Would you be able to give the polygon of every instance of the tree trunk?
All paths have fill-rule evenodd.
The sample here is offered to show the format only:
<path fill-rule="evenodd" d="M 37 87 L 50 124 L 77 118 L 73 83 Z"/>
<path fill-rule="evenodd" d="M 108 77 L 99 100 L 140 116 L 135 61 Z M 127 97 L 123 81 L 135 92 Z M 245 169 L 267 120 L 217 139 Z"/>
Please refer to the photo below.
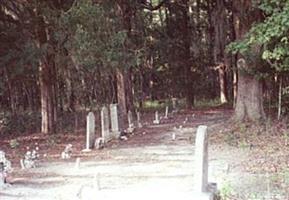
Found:
<path fill-rule="evenodd" d="M 227 93 L 227 84 L 226 69 L 225 70 L 226 66 L 224 65 L 222 65 L 218 67 L 219 78 L 220 94 L 220 100 L 222 104 L 226 103 L 228 102 Z"/>
<path fill-rule="evenodd" d="M 128 110 L 134 111 L 133 98 L 132 90 L 131 73 L 131 68 L 126 66 L 123 68 L 125 69 L 117 69 L 117 93 L 119 108 L 120 119 L 120 123 L 124 123 L 122 125 L 126 124 L 127 114 Z M 127 32 L 127 36 L 125 44 L 126 49 L 129 49 L 131 32 L 132 26 L 133 8 L 130 2 L 128 1 L 122 0 L 118 0 L 117 3 L 119 7 L 117 11 L 122 20 L 122 29 L 126 31 Z M 123 62 L 125 63 L 120 63 L 120 65 L 128 65 L 129 63 Z M 120 127 L 123 128 L 125 127 Z"/>
<path fill-rule="evenodd" d="M 117 79 L 117 100 L 119 108 L 120 123 L 120 127 L 124 127 L 126 125 L 127 121 L 127 114 L 129 110 L 133 112 L 134 112 L 133 100 L 131 76 L 131 72 L 129 70 L 123 69 L 125 70 L 117 69 L 116 75 Z"/>
<path fill-rule="evenodd" d="M 228 102 L 227 93 L 227 89 L 226 82 L 227 84 L 226 75 L 226 58 L 227 56 L 225 52 L 225 47 L 228 42 L 227 40 L 228 26 L 226 9 L 223 0 L 216 0 L 216 3 L 215 8 L 212 15 L 212 20 L 214 28 L 214 57 L 214 61 L 217 66 L 219 77 L 220 95 L 220 99 L 221 103 L 226 103 Z"/>
<path fill-rule="evenodd" d="M 234 120 L 239 121 L 248 120 L 258 122 L 262 121 L 265 117 L 263 105 L 263 91 L 262 82 L 254 77 L 254 75 L 247 73 L 248 68 L 252 68 L 257 66 L 258 64 L 256 60 L 250 62 L 250 66 L 248 66 L 248 62 L 249 63 L 243 55 L 238 55 L 238 59 L 237 63 L 238 69 L 238 89 L 237 100 L 235 110 Z M 236 39 L 243 39 L 244 35 L 248 32 L 251 27 L 253 23 L 260 21 L 262 17 L 261 13 L 259 9 L 253 7 L 251 0 L 243 0 L 241 1 L 233 1 L 234 17 L 234 26 L 236 35 Z M 258 46 L 254 50 L 259 51 Z M 253 53 L 258 53 L 257 51 Z"/>
<path fill-rule="evenodd" d="M 44 133 L 54 133 L 56 130 L 56 113 L 55 90 L 53 81 L 55 77 L 54 62 L 54 56 L 49 54 L 48 50 L 41 56 L 39 63 L 39 80 L 40 84 L 41 102 L 41 117 L 42 115 L 41 132 Z M 36 31 L 38 41 L 37 42 L 39 49 L 45 44 L 47 44 L 49 36 L 47 35 L 48 33 L 43 17 L 38 15 L 38 12 L 36 15 L 38 19 L 38 25 Z"/>
<path fill-rule="evenodd" d="M 190 32 L 189 23 L 190 19 L 189 14 L 189 7 L 188 0 L 183 0 L 182 15 L 182 23 L 183 29 L 182 34 L 183 32 L 182 38 L 184 46 L 183 47 L 183 65 L 185 69 L 183 70 L 185 81 L 185 89 L 186 103 L 187 109 L 191 109 L 194 105 L 194 98 L 193 81 L 191 69 L 190 56 L 191 58 L 190 45 L 191 47 L 190 42 L 191 42 L 190 37 Z"/>

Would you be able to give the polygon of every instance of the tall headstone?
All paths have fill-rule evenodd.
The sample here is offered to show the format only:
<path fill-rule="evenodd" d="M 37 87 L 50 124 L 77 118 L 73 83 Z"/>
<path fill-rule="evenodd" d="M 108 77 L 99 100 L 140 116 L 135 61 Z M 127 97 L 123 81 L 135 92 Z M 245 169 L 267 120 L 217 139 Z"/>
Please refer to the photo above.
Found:
<path fill-rule="evenodd" d="M 164 118 L 167 119 L 168 119 L 168 117 L 169 107 L 167 106 L 166 105 L 165 114 Z"/>
<path fill-rule="evenodd" d="M 155 124 L 159 124 L 160 122 L 158 112 L 157 110 L 155 113 L 155 120 L 152 122 Z"/>
<path fill-rule="evenodd" d="M 135 129 L 133 121 L 133 116 L 131 111 L 129 109 L 128 113 L 127 118 L 128 116 L 128 130 L 127 128 L 128 133 L 132 133 L 134 130 Z"/>
<path fill-rule="evenodd" d="M 92 112 L 88 112 L 90 113 L 87 115 L 87 119 L 86 136 L 86 150 L 92 149 L 94 145 L 95 139 L 95 117 L 93 113 Z"/>
<path fill-rule="evenodd" d="M 194 195 L 195 193 L 197 199 L 204 200 L 213 200 L 214 195 L 213 195 L 212 191 L 209 191 L 208 176 L 208 145 L 207 130 L 207 126 L 202 125 L 198 127 L 196 136 L 195 147 L 195 158 L 194 185 Z"/>
<path fill-rule="evenodd" d="M 129 128 L 134 128 L 133 117 L 132 113 L 129 109 L 128 114 L 128 122 Z"/>
<path fill-rule="evenodd" d="M 111 140 L 111 137 L 109 129 L 109 115 L 107 107 L 103 106 L 105 107 L 102 107 L 101 112 L 101 134 L 104 141 L 105 142 L 109 142 L 107 141 Z"/>
<path fill-rule="evenodd" d="M 142 128 L 141 117 L 141 116 L 140 112 L 137 112 L 137 124 L 138 128 Z"/>
<path fill-rule="evenodd" d="M 111 125 L 111 129 L 112 137 L 115 138 L 119 138 L 120 134 L 119 126 L 118 115 L 117 104 L 112 104 L 110 105 L 110 109 Z"/>

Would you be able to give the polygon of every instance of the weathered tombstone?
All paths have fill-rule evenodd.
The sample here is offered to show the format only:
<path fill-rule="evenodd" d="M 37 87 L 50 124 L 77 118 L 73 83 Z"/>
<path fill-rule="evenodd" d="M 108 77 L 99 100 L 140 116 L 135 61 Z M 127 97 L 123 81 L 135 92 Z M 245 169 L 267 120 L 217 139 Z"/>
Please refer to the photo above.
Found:
<path fill-rule="evenodd" d="M 109 115 L 107 107 L 103 106 L 105 107 L 102 107 L 101 112 L 101 134 L 104 141 L 105 142 L 109 142 L 107 141 L 111 140 L 111 137 L 109 129 Z"/>
<path fill-rule="evenodd" d="M 133 120 L 133 116 L 131 111 L 128 111 L 128 116 L 127 114 L 128 120 L 128 127 L 127 131 L 128 133 L 132 133 L 133 132 L 135 127 L 134 126 Z"/>
<path fill-rule="evenodd" d="M 6 161 L 5 157 L 5 153 L 2 151 L 0 151 L 0 188 L 2 188 L 4 186 L 5 182 L 5 159 Z"/>
<path fill-rule="evenodd" d="M 155 120 L 152 122 L 155 124 L 159 124 L 160 122 L 158 112 L 157 110 L 155 113 Z"/>
<path fill-rule="evenodd" d="M 93 113 L 92 112 L 89 112 L 88 116 L 87 114 L 87 119 L 86 136 L 86 147 L 85 151 L 88 151 L 93 148 L 95 140 L 95 117 Z"/>
<path fill-rule="evenodd" d="M 79 169 L 80 167 L 80 158 L 78 158 L 80 157 L 76 158 L 75 165 L 75 169 Z"/>
<path fill-rule="evenodd" d="M 177 98 L 172 98 L 172 106 L 173 110 L 177 110 Z"/>
<path fill-rule="evenodd" d="M 64 159 L 70 159 L 72 154 L 72 144 L 68 144 L 68 146 L 67 144 L 64 150 L 61 154 L 61 158 Z"/>
<path fill-rule="evenodd" d="M 195 161 L 194 182 L 194 195 L 196 195 L 196 199 L 201 200 L 213 200 L 214 195 L 214 191 L 210 191 L 209 188 L 210 187 L 208 183 L 208 145 L 207 130 L 207 126 L 199 126 L 197 130 L 195 145 Z"/>
<path fill-rule="evenodd" d="M 0 151 L 0 189 L 4 187 L 5 187 L 7 175 L 12 169 L 11 166 L 11 162 L 6 158 L 5 153 L 4 151 Z"/>
<path fill-rule="evenodd" d="M 137 112 L 137 122 L 138 128 L 142 128 L 141 117 L 140 112 Z"/>
<path fill-rule="evenodd" d="M 38 165 L 39 158 L 40 156 L 38 152 L 39 150 L 38 146 L 37 146 L 31 151 L 30 152 L 30 147 L 27 147 L 27 150 L 24 156 L 24 157 L 25 158 L 20 160 L 21 168 L 23 169 L 36 168 Z"/>
<path fill-rule="evenodd" d="M 112 137 L 115 138 L 119 138 L 120 134 L 119 125 L 118 119 L 118 115 L 117 104 L 112 104 L 110 105 L 110 109 L 111 125 L 111 129 Z"/>
<path fill-rule="evenodd" d="M 132 112 L 129 110 L 128 113 L 128 120 L 129 128 L 133 128 L 134 127 L 133 118 Z"/>
<path fill-rule="evenodd" d="M 167 119 L 168 119 L 168 117 L 169 107 L 167 106 L 166 105 L 165 114 L 164 118 Z"/>

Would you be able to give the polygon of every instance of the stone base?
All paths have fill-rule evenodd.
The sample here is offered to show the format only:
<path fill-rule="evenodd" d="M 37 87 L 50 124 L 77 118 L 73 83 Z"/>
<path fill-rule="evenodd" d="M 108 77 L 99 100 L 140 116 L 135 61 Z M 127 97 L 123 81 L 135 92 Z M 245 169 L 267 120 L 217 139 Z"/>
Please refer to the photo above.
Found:
<path fill-rule="evenodd" d="M 93 150 L 89 149 L 83 149 L 82 152 L 91 152 Z"/>
<path fill-rule="evenodd" d="M 153 124 L 160 124 L 160 121 L 159 120 L 155 120 L 154 119 Z"/>
<path fill-rule="evenodd" d="M 134 127 L 131 127 L 127 128 L 126 132 L 127 130 L 127 133 L 134 133 L 132 132 L 136 129 Z"/>

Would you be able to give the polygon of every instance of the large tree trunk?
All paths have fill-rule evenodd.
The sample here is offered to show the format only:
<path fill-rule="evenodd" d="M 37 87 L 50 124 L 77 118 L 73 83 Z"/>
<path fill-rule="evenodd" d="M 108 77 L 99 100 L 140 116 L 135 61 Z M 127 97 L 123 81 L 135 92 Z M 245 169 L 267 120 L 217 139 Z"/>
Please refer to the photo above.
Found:
<path fill-rule="evenodd" d="M 40 61 L 39 69 L 40 75 L 40 81 L 41 101 L 41 113 L 42 119 L 41 132 L 44 133 L 51 133 L 55 132 L 55 110 L 54 105 L 55 107 L 54 96 L 54 92 L 53 85 L 51 81 L 51 73 L 49 64 L 44 61 Z"/>
<path fill-rule="evenodd" d="M 244 72 L 244 67 L 247 67 L 246 61 L 243 59 L 239 59 L 238 64 L 239 77 L 238 81 L 238 85 L 237 102 L 235 110 L 235 119 L 237 120 L 241 120 L 248 119 L 254 121 L 259 121 L 264 119 L 265 115 L 263 107 L 263 89 L 262 82 L 258 80 L 252 75 Z"/>
<path fill-rule="evenodd" d="M 131 68 L 126 66 L 125 66 L 124 69 L 117 69 L 117 92 L 119 108 L 120 120 L 123 125 L 126 123 L 127 115 L 128 110 L 134 111 L 133 100 L 132 88 L 131 75 Z M 131 34 L 132 25 L 133 9 L 129 1 L 122 0 L 118 0 L 117 3 L 119 7 L 118 11 L 117 11 L 122 19 L 122 29 L 126 31 L 127 31 L 127 40 L 125 44 L 125 45 L 129 50 L 129 46 L 127 46 L 131 43 L 129 42 Z M 120 65 L 124 65 L 129 64 L 127 63 L 120 63 Z"/>
<path fill-rule="evenodd" d="M 258 66 L 257 60 L 248 62 L 243 55 L 238 55 L 238 59 L 237 63 L 238 69 L 238 90 L 237 99 L 234 118 L 237 121 L 249 120 L 259 122 L 265 118 L 265 115 L 263 105 L 263 97 L 262 82 L 254 77 L 255 76 L 247 72 L 248 68 L 252 68 Z M 233 1 L 233 8 L 235 12 L 234 19 L 234 26 L 236 35 L 236 39 L 242 39 L 251 27 L 253 23 L 260 21 L 262 19 L 262 15 L 260 10 L 256 8 L 253 8 L 253 4 L 251 0 L 243 0 L 241 1 Z M 259 48 L 254 46 L 254 54 L 258 55 Z"/>
<path fill-rule="evenodd" d="M 42 116 L 41 131 L 43 133 L 54 133 L 56 130 L 56 106 L 55 97 L 54 78 L 55 80 L 54 55 L 50 55 L 48 51 L 41 56 L 39 63 L 39 77 L 41 97 L 41 118 Z M 41 48 L 45 44 L 47 44 L 49 36 L 48 35 L 48 31 L 45 25 L 44 18 L 36 14 L 39 23 L 36 30 L 38 47 Z"/>
<path fill-rule="evenodd" d="M 227 66 L 226 59 L 227 56 L 225 52 L 225 47 L 228 41 L 227 40 L 228 27 L 227 16 L 226 8 L 223 0 L 216 0 L 216 3 L 215 8 L 212 15 L 212 20 L 214 28 L 214 57 L 214 61 L 217 66 L 219 77 L 220 95 L 220 99 L 221 103 L 226 103 L 228 102 L 227 93 L 227 89 L 226 70 Z"/>
<path fill-rule="evenodd" d="M 228 102 L 227 93 L 227 83 L 226 70 L 226 66 L 224 65 L 219 65 L 218 68 L 219 79 L 220 95 L 220 100 L 222 104 L 223 104 Z"/>
<path fill-rule="evenodd" d="M 190 35 L 189 20 L 190 22 L 189 13 L 189 7 L 188 0 L 183 0 L 182 15 L 182 23 L 183 29 L 182 33 L 183 33 L 182 37 L 184 46 L 183 47 L 183 65 L 185 69 L 183 70 L 185 81 L 185 89 L 186 103 L 187 109 L 191 109 L 194 105 L 194 98 L 193 81 L 191 69 L 190 56 L 191 58 L 190 45 Z"/>

